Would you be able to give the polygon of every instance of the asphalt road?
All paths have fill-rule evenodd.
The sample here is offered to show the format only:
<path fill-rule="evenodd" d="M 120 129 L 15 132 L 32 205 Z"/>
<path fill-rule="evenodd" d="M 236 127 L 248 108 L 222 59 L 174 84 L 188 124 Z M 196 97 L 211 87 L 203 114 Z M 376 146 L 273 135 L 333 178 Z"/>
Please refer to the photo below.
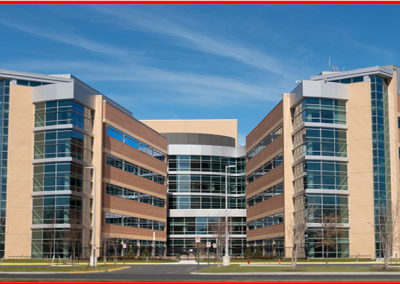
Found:
<path fill-rule="evenodd" d="M 138 281 L 142 280 L 165 281 L 210 281 L 214 280 L 239 281 L 292 281 L 340 281 L 344 280 L 353 281 L 359 280 L 364 281 L 369 281 L 400 280 L 400 276 L 396 275 L 378 275 L 374 276 L 368 275 L 357 275 L 353 276 L 343 275 L 283 275 L 217 275 L 219 274 L 210 275 L 192 274 L 190 273 L 197 270 L 197 265 L 135 265 L 127 269 L 105 273 L 69 274 L 65 273 L 49 274 L 10 274 L 0 273 L 0 279 L 51 279 L 55 280 L 59 279 L 66 280 L 96 280 L 100 281 L 104 280 L 115 281 L 119 280 Z M 200 268 L 206 268 L 206 265 L 201 265 Z"/>

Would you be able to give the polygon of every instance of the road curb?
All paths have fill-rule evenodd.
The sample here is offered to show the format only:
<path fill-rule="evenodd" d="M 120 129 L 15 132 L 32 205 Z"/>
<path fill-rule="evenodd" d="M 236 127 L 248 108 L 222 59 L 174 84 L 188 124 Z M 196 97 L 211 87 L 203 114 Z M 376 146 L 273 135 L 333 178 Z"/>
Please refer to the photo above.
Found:
<path fill-rule="evenodd" d="M 112 269 L 106 270 L 106 272 L 109 272 L 121 270 L 129 268 L 131 266 L 124 266 L 124 267 Z"/>
<path fill-rule="evenodd" d="M 327 275 L 339 275 L 354 276 L 365 275 L 365 276 L 372 275 L 370 276 L 379 275 L 396 275 L 400 276 L 400 272 L 303 272 L 305 273 L 297 272 L 263 272 L 259 272 L 237 273 L 207 273 L 195 272 L 191 272 L 191 274 L 200 275 L 227 275 L 231 276 L 236 275 L 260 275 L 287 276 L 291 275 L 294 276 L 298 275 L 299 276 Z"/>

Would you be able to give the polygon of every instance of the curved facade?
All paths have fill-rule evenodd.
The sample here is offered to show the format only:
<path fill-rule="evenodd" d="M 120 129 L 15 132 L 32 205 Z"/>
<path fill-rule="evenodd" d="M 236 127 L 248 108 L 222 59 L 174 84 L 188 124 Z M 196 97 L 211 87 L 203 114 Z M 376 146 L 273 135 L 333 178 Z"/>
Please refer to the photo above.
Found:
<path fill-rule="evenodd" d="M 195 236 L 200 236 L 201 242 L 201 249 L 204 249 L 207 241 L 215 244 L 217 235 L 216 228 L 219 220 L 224 220 L 226 212 L 224 208 L 228 208 L 228 220 L 230 229 L 229 246 L 231 255 L 242 255 L 246 245 L 246 221 L 245 199 L 246 193 L 245 170 L 245 151 L 244 147 L 239 148 L 207 145 L 168 145 L 168 208 L 169 212 L 167 237 L 168 241 L 168 255 L 193 254 L 196 250 Z M 228 205 L 225 204 L 225 169 L 226 165 L 233 165 L 237 168 L 228 168 Z M 211 248 L 211 253 L 215 249 Z"/>
<path fill-rule="evenodd" d="M 196 133 L 160 133 L 167 138 L 168 145 L 178 144 L 179 145 L 187 145 L 185 144 L 194 145 L 209 145 L 220 146 L 235 147 L 235 138 L 221 135 L 210 134 Z"/>

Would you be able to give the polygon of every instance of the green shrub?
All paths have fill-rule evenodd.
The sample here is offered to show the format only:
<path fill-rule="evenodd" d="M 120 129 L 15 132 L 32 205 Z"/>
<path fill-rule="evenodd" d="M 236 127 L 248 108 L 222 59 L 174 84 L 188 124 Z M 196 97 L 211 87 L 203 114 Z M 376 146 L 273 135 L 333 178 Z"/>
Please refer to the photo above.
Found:
<path fill-rule="evenodd" d="M 247 258 L 252 257 L 252 252 L 250 248 L 250 247 L 247 246 L 247 247 L 244 253 L 244 257 Z"/>
<path fill-rule="evenodd" d="M 149 250 L 148 252 L 147 246 L 146 246 L 142 254 L 144 257 L 149 257 L 150 255 Z"/>
<path fill-rule="evenodd" d="M 131 244 L 129 247 L 128 256 L 130 257 L 134 257 L 134 251 Z"/>
<path fill-rule="evenodd" d="M 255 257 L 262 257 L 262 255 L 263 257 L 262 252 L 259 246 L 257 246 L 256 249 L 255 253 Z"/>

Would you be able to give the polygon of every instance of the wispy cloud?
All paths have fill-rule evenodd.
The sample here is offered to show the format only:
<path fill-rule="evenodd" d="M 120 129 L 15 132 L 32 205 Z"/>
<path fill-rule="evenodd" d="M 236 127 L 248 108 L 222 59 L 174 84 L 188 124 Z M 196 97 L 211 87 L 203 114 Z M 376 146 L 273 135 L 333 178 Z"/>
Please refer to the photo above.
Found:
<path fill-rule="evenodd" d="M 53 30 L 52 27 L 39 27 L 33 23 L 22 23 L 21 21 L 11 20 L 7 20 L 7 16 L 0 12 L 0 24 L 1 24 L 26 32 L 40 37 L 59 42 L 79 47 L 90 51 L 99 53 L 109 55 L 124 57 L 128 56 L 128 52 L 122 49 L 104 43 L 98 42 L 91 40 L 86 37 L 76 34 L 58 30 Z"/>
<path fill-rule="evenodd" d="M 189 104 L 208 105 L 212 104 L 216 106 L 226 105 L 228 101 L 230 105 L 256 104 L 258 102 L 277 102 L 280 98 L 281 91 L 271 86 L 259 84 L 249 84 L 237 80 L 210 75 L 202 75 L 190 73 L 173 72 L 151 67 L 122 63 L 116 63 L 112 67 L 100 62 L 90 61 L 81 61 L 77 62 L 71 61 L 28 61 L 25 60 L 20 62 L 15 62 L 9 65 L 13 69 L 23 69 L 27 71 L 35 71 L 39 65 L 42 70 L 54 70 L 54 66 L 62 66 L 62 70 L 75 70 L 77 76 L 87 82 L 91 82 L 92 86 L 96 89 L 96 82 L 131 82 L 135 84 L 139 83 L 154 91 L 153 96 L 146 96 L 146 94 L 135 94 L 135 100 L 141 99 L 166 104 Z M 127 94 L 120 94 L 120 100 L 128 101 L 132 98 Z"/>
<path fill-rule="evenodd" d="M 172 20 L 168 20 L 164 14 L 150 13 L 137 7 L 130 8 L 124 7 L 92 6 L 91 8 L 113 17 L 113 23 L 119 23 L 121 27 L 134 30 L 141 29 L 145 31 L 166 35 L 181 40 L 181 43 L 186 43 L 187 47 L 200 51 L 230 58 L 259 69 L 265 70 L 278 75 L 288 77 L 292 79 L 294 78 L 288 71 L 289 67 L 283 64 L 275 58 L 264 53 L 258 51 L 253 48 L 251 49 L 229 40 L 217 36 L 205 35 L 200 32 L 191 30 L 180 24 L 175 24 Z"/>
<path fill-rule="evenodd" d="M 29 64 L 36 73 L 38 67 L 49 72 L 65 72 L 65 70 L 72 70 L 85 81 L 92 82 L 100 81 L 127 82 L 134 82 L 154 91 L 152 95 L 142 94 L 139 98 L 144 98 L 148 101 L 179 104 L 195 104 L 202 105 L 213 104 L 217 106 L 226 105 L 227 101 L 230 105 L 256 104 L 260 102 L 275 102 L 279 99 L 282 92 L 266 82 L 258 82 L 236 77 L 226 77 L 216 74 L 198 74 L 193 71 L 171 70 L 146 65 L 147 60 L 137 60 L 134 55 L 136 50 L 129 50 L 83 36 L 76 32 L 71 32 L 71 26 L 61 30 L 48 25 L 47 26 L 35 24 L 32 19 L 20 20 L 12 20 L 0 12 L 0 24 L 8 26 L 53 41 L 78 47 L 107 56 L 113 63 L 109 64 L 99 60 L 64 60 L 48 61 L 44 60 L 24 61 L 17 69 L 29 71 Z M 200 50 L 233 58 L 245 63 L 277 74 L 283 72 L 281 64 L 277 60 L 226 41 L 194 33 L 164 19 L 157 20 L 157 16 L 144 13 L 127 13 L 117 10 L 113 7 L 107 6 L 107 8 L 101 8 L 101 12 L 114 15 L 117 11 L 121 12 L 120 16 L 114 20 L 122 19 L 122 23 L 130 29 L 138 23 L 140 27 L 181 38 L 193 44 Z M 19 64 L 14 62 L 11 66 L 16 66 Z"/>

